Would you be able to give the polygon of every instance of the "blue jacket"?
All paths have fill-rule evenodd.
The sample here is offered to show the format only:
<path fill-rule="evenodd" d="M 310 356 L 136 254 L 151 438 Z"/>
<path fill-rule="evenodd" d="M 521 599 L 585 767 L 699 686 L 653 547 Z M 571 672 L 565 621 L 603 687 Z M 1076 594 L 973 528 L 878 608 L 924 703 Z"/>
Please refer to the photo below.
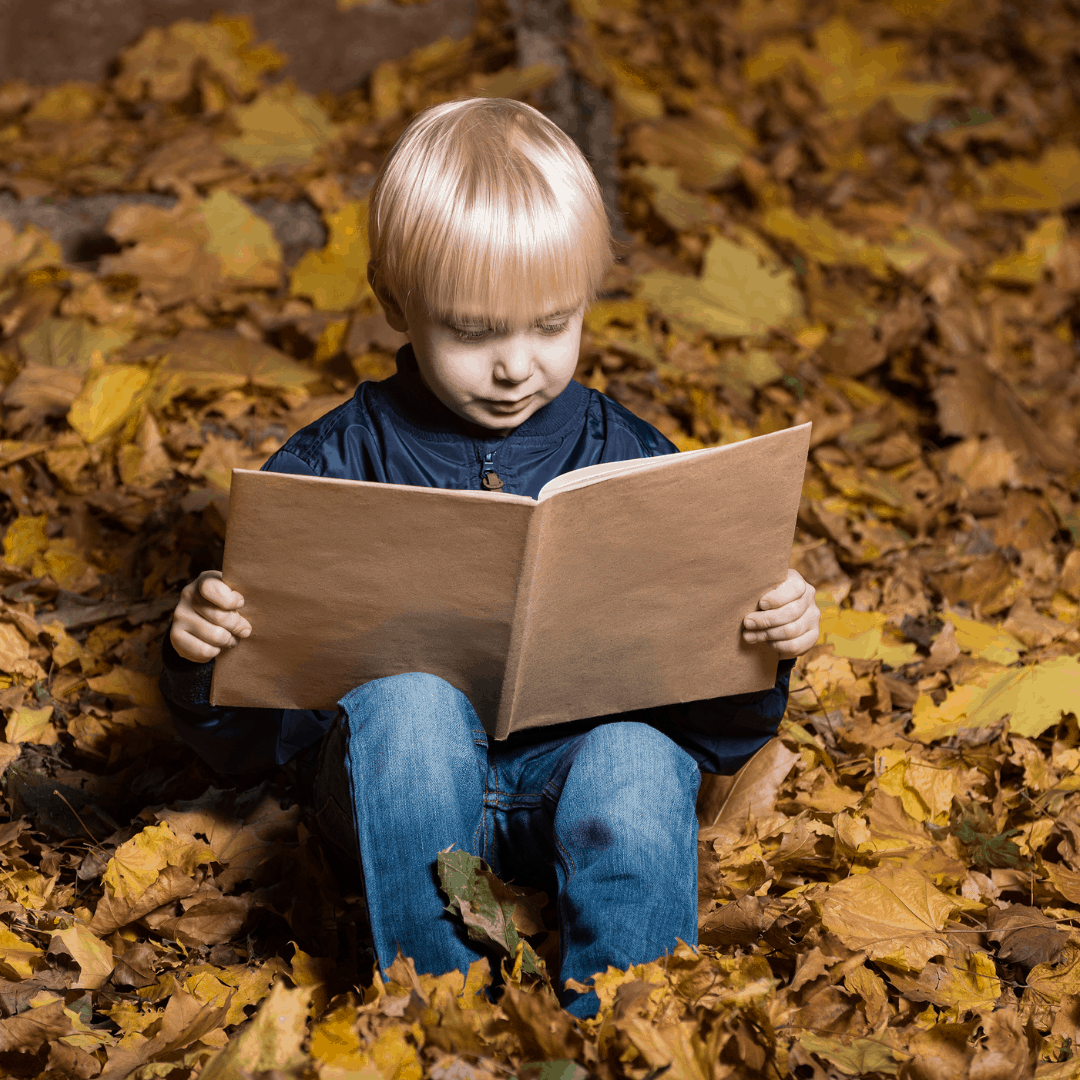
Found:
<path fill-rule="evenodd" d="M 456 489 L 485 490 L 484 475 L 494 471 L 506 492 L 535 497 L 545 483 L 560 474 L 594 464 L 678 452 L 660 432 L 611 399 L 574 381 L 558 396 L 503 438 L 460 418 L 445 407 L 423 383 L 410 345 L 397 352 L 397 374 L 380 382 L 365 381 L 358 386 L 353 398 L 292 436 L 263 466 L 266 471 Z M 223 772 L 247 772 L 287 762 L 319 741 L 334 717 L 333 711 L 214 707 L 208 703 L 213 661 L 198 664 L 177 655 L 166 631 L 160 685 L 180 735 L 214 768 Z M 658 726 L 692 754 L 706 772 L 731 773 L 775 732 L 785 709 L 791 661 L 782 661 L 775 687 L 763 692 L 648 709 L 621 715 Z"/>

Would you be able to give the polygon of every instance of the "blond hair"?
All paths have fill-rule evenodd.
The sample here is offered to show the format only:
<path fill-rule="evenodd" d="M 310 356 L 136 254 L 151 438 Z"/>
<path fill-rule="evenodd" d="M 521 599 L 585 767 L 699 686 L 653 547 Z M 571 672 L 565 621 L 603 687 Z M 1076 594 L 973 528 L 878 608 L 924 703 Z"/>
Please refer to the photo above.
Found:
<path fill-rule="evenodd" d="M 611 234 L 598 183 L 584 156 L 570 138 L 542 114 L 524 103 L 504 98 L 477 98 L 439 104 L 416 115 L 382 164 L 370 196 L 368 233 L 374 277 L 403 308 L 420 300 L 431 314 L 446 317 L 486 316 L 506 325 L 524 325 L 541 315 L 592 302 L 612 261 Z"/>

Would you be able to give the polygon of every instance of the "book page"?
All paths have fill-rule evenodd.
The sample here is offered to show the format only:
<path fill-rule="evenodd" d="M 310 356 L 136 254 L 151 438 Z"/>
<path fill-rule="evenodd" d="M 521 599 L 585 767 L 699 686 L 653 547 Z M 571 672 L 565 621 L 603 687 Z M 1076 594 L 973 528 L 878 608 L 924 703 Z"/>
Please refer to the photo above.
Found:
<path fill-rule="evenodd" d="M 651 460 L 671 467 L 635 469 L 580 488 L 563 491 L 545 501 L 537 568 L 527 610 L 513 712 L 502 725 L 510 730 L 673 703 L 765 689 L 775 681 L 777 654 L 767 644 L 747 645 L 741 637 L 742 621 L 763 594 L 785 579 L 808 451 L 810 424 L 725 446 Z"/>
<path fill-rule="evenodd" d="M 483 721 L 493 726 L 504 675 L 519 573 L 535 501 L 526 497 L 343 480 L 234 469 L 223 574 L 225 582 L 242 593 L 252 634 L 216 659 L 211 701 L 223 705 L 332 709 L 346 692 L 373 679 L 416 670 L 441 676 L 466 694 Z"/>
<path fill-rule="evenodd" d="M 677 459 L 682 459 L 686 454 L 641 458 L 591 465 L 561 475 L 546 483 L 537 494 L 537 502 L 541 502 L 557 493 L 596 483 L 614 476 L 663 463 L 670 463 Z M 691 450 L 690 454 L 699 452 Z"/>

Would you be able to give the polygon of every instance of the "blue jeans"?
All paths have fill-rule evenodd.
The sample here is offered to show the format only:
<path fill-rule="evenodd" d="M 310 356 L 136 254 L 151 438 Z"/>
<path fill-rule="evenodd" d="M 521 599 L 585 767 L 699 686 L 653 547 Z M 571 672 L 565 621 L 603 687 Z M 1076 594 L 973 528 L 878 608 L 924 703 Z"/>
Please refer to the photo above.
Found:
<path fill-rule="evenodd" d="M 445 910 L 435 869 L 438 852 L 452 845 L 483 858 L 504 880 L 546 889 L 557 897 L 560 938 L 560 978 L 587 982 L 594 973 L 654 960 L 675 948 L 678 939 L 697 944 L 697 864 L 695 803 L 701 775 L 697 761 L 668 737 L 646 723 L 594 720 L 521 732 L 502 742 L 490 742 L 467 696 L 439 677 L 409 672 L 369 682 L 341 698 L 339 716 L 321 749 L 315 796 L 320 831 L 343 859 L 360 863 L 377 959 L 384 972 L 401 948 L 423 974 L 461 970 L 486 953 Z M 593 1016 L 600 1005 L 595 992 L 580 994 L 563 989 L 559 1000 L 575 1016 Z"/>

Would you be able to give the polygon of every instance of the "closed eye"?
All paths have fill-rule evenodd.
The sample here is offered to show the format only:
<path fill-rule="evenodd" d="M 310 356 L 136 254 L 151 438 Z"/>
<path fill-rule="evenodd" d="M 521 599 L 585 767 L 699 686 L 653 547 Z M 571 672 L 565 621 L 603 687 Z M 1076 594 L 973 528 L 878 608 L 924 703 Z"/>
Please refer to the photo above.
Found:
<path fill-rule="evenodd" d="M 460 341 L 467 342 L 479 342 L 496 333 L 506 333 L 506 326 L 479 326 L 469 327 L 448 323 L 449 327 Z M 555 336 L 565 331 L 569 325 L 569 316 L 562 317 L 557 315 L 554 319 L 544 320 L 539 320 L 533 325 L 535 329 L 546 336 Z"/>

